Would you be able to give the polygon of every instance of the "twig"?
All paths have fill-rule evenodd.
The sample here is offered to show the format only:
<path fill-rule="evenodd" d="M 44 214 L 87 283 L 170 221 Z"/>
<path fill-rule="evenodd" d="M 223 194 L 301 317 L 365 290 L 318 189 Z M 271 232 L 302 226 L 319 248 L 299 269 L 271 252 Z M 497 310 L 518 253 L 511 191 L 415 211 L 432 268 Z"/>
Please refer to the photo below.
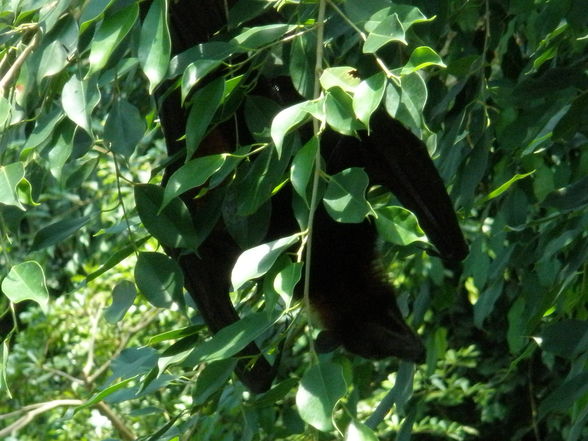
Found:
<path fill-rule="evenodd" d="M 4 90 L 7 86 L 17 74 L 20 68 L 26 59 L 37 45 L 39 42 L 41 33 L 37 31 L 31 40 L 23 50 L 18 56 L 12 65 L 7 71 L 4 76 L 0 80 L 0 96 L 4 96 Z"/>
<path fill-rule="evenodd" d="M 21 412 L 25 409 L 35 407 L 31 410 L 26 412 L 26 414 L 13 423 L 3 429 L 0 430 L 0 438 L 4 437 L 19 430 L 27 425 L 37 416 L 48 411 L 61 406 L 77 406 L 83 404 L 83 400 L 71 399 L 65 399 L 61 400 L 55 400 L 50 402 L 40 403 L 26 407 L 17 412 Z M 11 414 L 15 414 L 15 411 Z"/>
<path fill-rule="evenodd" d="M 110 421 L 121 437 L 125 440 L 131 441 L 136 439 L 136 436 L 114 412 L 105 402 L 99 402 L 95 405 L 101 413 Z"/>

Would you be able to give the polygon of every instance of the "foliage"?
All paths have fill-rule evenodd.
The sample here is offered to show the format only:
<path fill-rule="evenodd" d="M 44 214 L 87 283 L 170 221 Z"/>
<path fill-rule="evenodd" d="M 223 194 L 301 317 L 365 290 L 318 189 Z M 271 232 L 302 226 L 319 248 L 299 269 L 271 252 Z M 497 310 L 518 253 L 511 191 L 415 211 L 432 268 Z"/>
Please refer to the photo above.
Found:
<path fill-rule="evenodd" d="M 365 440 L 380 439 L 506 439 L 579 440 L 588 436 L 587 308 L 588 124 L 586 27 L 588 12 L 580 0 L 551 1 L 535 0 L 437 1 L 415 6 L 382 0 L 326 2 L 324 35 L 318 13 L 325 3 L 240 0 L 231 11 L 231 25 L 211 41 L 172 56 L 167 1 L 103 0 L 5 1 L 0 14 L 0 206 L 2 301 L 1 414 L 10 423 L 21 421 L 18 439 L 135 439 L 331 439 Z M 399 293 L 398 303 L 427 343 L 427 362 L 419 367 L 391 360 L 372 362 L 340 352 L 318 356 L 311 347 L 314 335 L 292 293 L 301 273 L 300 257 L 307 233 L 305 221 L 300 233 L 260 245 L 258 235 L 267 218 L 260 206 L 287 184 L 300 196 L 297 219 L 306 219 L 320 197 L 333 217 L 346 223 L 373 217 L 386 241 L 381 250 Z M 421 250 L 424 238 L 413 217 L 379 189 L 369 187 L 362 169 L 350 169 L 334 176 L 313 172 L 322 139 L 301 137 L 310 124 L 352 136 L 382 107 L 425 141 L 450 190 L 472 249 L 462 268 L 448 268 Z M 246 249 L 233 270 L 233 299 L 243 318 L 210 338 L 192 301 L 182 290 L 183 276 L 176 262 L 164 254 L 164 246 L 196 251 L 218 220 L 218 210 L 194 222 L 179 196 L 196 189 L 202 194 L 235 179 L 231 233 Z M 189 159 L 211 128 L 233 115 L 242 101 L 256 142 L 234 151 L 185 161 L 162 187 L 162 170 L 175 158 L 167 158 L 152 93 L 177 86 L 189 115 L 185 138 Z M 255 340 L 274 358 L 285 340 L 279 376 L 270 392 L 250 395 L 233 375 L 235 353 Z M 302 99 L 286 108 L 250 93 L 260 75 L 288 75 Z M 246 23 L 273 8 L 279 10 L 283 22 Z M 323 69 L 318 78 L 314 70 L 317 46 L 322 49 Z M 34 425 L 17 418 L 38 415 Z M 102 312 L 112 291 L 112 306 Z"/>

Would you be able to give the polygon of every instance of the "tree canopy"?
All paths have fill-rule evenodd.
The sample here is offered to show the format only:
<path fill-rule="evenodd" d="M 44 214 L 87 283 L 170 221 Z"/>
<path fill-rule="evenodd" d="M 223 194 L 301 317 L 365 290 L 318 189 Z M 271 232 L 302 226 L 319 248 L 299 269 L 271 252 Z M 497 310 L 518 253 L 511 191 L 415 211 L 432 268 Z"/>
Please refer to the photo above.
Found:
<path fill-rule="evenodd" d="M 0 327 L 0 436 L 7 440 L 68 439 L 182 440 L 333 439 L 581 440 L 588 437 L 588 280 L 588 139 L 588 10 L 581 0 L 390 1 L 368 0 L 267 1 L 3 0 L 0 12 Z M 304 259 L 317 205 L 339 223 L 373 222 L 378 231 L 382 275 L 394 286 L 400 311 L 427 347 L 425 363 L 417 364 L 390 358 L 373 362 L 337 349 L 329 353 L 316 353 L 317 329 L 299 295 L 308 279 Z M 330 176 L 320 156 L 334 135 L 362 139 L 378 111 L 391 117 L 424 142 L 447 188 L 470 248 L 463 264 L 448 265 L 436 257 L 414 214 L 382 187 L 371 185 L 364 168 L 352 167 Z M 219 306 L 218 330 L 190 293 L 208 289 L 225 270 L 232 272 L 226 302 Z M 279 196 L 291 192 L 296 231 L 264 242 Z M 237 261 L 209 255 L 203 246 L 221 222 L 240 252 Z M 253 393 L 247 380 L 266 367 L 275 366 L 267 393 Z M 209 262 L 201 270 L 211 278 L 190 279 L 190 264 Z M 216 132 L 225 136 L 226 151 L 208 150 Z"/>

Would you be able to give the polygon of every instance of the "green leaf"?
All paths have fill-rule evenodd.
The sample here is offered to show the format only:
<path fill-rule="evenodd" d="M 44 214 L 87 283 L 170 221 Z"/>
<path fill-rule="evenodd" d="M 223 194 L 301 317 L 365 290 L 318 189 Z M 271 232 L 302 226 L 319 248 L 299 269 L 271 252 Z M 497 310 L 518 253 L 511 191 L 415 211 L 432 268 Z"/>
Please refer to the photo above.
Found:
<path fill-rule="evenodd" d="M 139 9 L 138 4 L 133 3 L 111 15 L 105 15 L 104 19 L 92 38 L 90 46 L 90 54 L 88 59 L 90 64 L 89 76 L 103 69 L 115 49 L 124 39 L 137 20 L 139 13 Z"/>
<path fill-rule="evenodd" d="M 76 124 L 84 129 L 88 134 L 92 134 L 90 122 L 90 116 L 94 108 L 100 100 L 100 94 L 95 81 L 82 81 L 78 73 L 70 78 L 68 82 L 64 85 L 62 92 L 61 99 L 63 109 L 68 117 Z"/>
<path fill-rule="evenodd" d="M 358 421 L 354 420 L 349 424 L 345 434 L 344 441 L 379 441 L 374 431 L 364 424 Z"/>
<path fill-rule="evenodd" d="M 155 252 L 140 252 L 138 257 L 134 275 L 137 286 L 139 290 L 152 305 L 162 308 L 166 308 L 170 307 L 173 301 L 181 301 L 184 281 L 183 274 L 177 263 L 166 255 Z"/>
<path fill-rule="evenodd" d="M 164 189 L 156 185 L 148 184 L 142 184 L 134 187 L 136 205 L 139 216 L 146 229 L 157 239 L 164 244 L 176 248 L 187 248 L 191 247 L 195 249 L 199 241 L 198 235 L 195 229 L 188 209 L 180 199 L 176 198 L 169 202 L 164 209 L 161 209 L 163 199 Z"/>
<path fill-rule="evenodd" d="M 395 117 L 406 125 L 418 132 L 422 126 L 423 112 L 427 99 L 427 89 L 424 81 L 419 73 L 415 72 L 401 77 L 401 92 L 400 105 L 397 110 Z"/>
<path fill-rule="evenodd" d="M 158 354 L 155 349 L 147 347 L 131 347 L 123 350 L 112 362 L 110 367 L 112 371 L 111 378 L 133 378 L 138 375 L 146 374 L 157 365 Z"/>
<path fill-rule="evenodd" d="M 317 151 L 319 148 L 319 142 L 317 137 L 312 137 L 296 154 L 292 162 L 290 173 L 290 179 L 295 190 L 302 198 L 306 202 L 307 206 L 310 206 L 310 193 L 312 189 L 309 185 L 314 172 L 314 168 Z"/>
<path fill-rule="evenodd" d="M 408 61 L 402 69 L 400 74 L 406 75 L 432 65 L 442 67 L 446 67 L 441 58 L 434 50 L 426 46 L 422 46 L 416 48 L 412 53 Z"/>
<path fill-rule="evenodd" d="M 492 191 L 485 197 L 484 201 L 488 201 L 495 198 L 499 196 L 508 190 L 513 184 L 519 180 L 523 179 L 535 173 L 535 170 L 531 170 L 533 171 L 527 173 L 521 174 L 517 174 L 496 189 Z"/>
<path fill-rule="evenodd" d="M 362 127 L 355 118 L 355 115 L 353 109 L 353 101 L 351 96 L 338 87 L 334 87 L 327 92 L 325 104 L 326 109 L 325 111 L 327 123 L 336 131 L 345 135 L 353 135 L 357 129 L 363 128 Z"/>
<path fill-rule="evenodd" d="M 119 322 L 124 316 L 129 308 L 133 305 L 136 295 L 135 285 L 129 281 L 125 280 L 118 283 L 112 293 L 112 302 L 103 312 L 104 317 L 108 322 L 113 324 Z"/>
<path fill-rule="evenodd" d="M 296 29 L 296 26 L 285 24 L 270 24 L 246 29 L 234 38 L 231 42 L 237 44 L 239 47 L 240 51 L 247 51 L 267 45 L 284 36 L 284 35 L 292 30 Z"/>
<path fill-rule="evenodd" d="M 331 177 L 323 199 L 324 204 L 327 211 L 331 217 L 339 222 L 354 223 L 361 223 L 370 210 L 370 206 L 365 197 L 365 192 L 369 182 L 369 178 L 363 169 L 357 168 L 350 168 L 342 171 Z"/>
<path fill-rule="evenodd" d="M 25 210 L 21 203 L 18 196 L 18 191 L 17 191 L 19 183 L 24 179 L 24 164 L 20 162 L 16 162 L 5 165 L 0 165 L 0 204 L 10 205 L 15 206 L 23 210 Z"/>
<path fill-rule="evenodd" d="M 205 135 L 216 111 L 219 107 L 222 101 L 225 87 L 224 79 L 222 77 L 213 81 L 197 91 L 192 100 L 186 126 L 186 139 L 187 159 L 190 159 L 196 151 Z"/>
<path fill-rule="evenodd" d="M 128 159 L 134 151 L 136 147 L 143 137 L 146 129 L 146 124 L 138 109 L 126 100 L 122 99 L 116 102 L 113 107 L 106 120 L 104 131 L 104 138 L 110 145 L 112 151 L 121 155 Z"/>
<path fill-rule="evenodd" d="M 17 303 L 26 300 L 32 300 L 38 303 L 46 314 L 49 301 L 49 296 L 46 285 L 44 272 L 41 266 L 35 261 L 27 261 L 13 266 L 1 284 L 2 291 L 12 302 Z"/>
<path fill-rule="evenodd" d="M 126 386 L 134 380 L 134 377 L 128 378 L 120 382 L 115 384 L 108 387 L 96 394 L 91 398 L 83 404 L 76 408 L 76 412 L 86 408 L 91 407 L 105 399 L 108 396 L 121 389 L 126 388 Z"/>
<path fill-rule="evenodd" d="M 341 365 L 333 362 L 321 362 L 321 363 L 311 366 L 304 374 L 296 395 L 296 404 L 299 414 L 304 421 L 319 430 L 325 432 L 333 430 L 332 415 L 337 402 L 345 395 L 347 389 Z"/>
<path fill-rule="evenodd" d="M 301 280 L 303 264 L 302 262 L 292 262 L 287 256 L 286 258 L 287 264 L 277 273 L 273 281 L 273 287 L 283 301 L 286 309 L 290 308 L 292 300 L 294 297 L 294 290 L 299 281 Z"/>
<path fill-rule="evenodd" d="M 362 81 L 356 88 L 353 98 L 353 109 L 356 116 L 365 126 L 369 126 L 369 120 L 373 112 L 377 109 L 381 102 L 386 89 L 386 76 L 382 71 Z"/>
<path fill-rule="evenodd" d="M 104 13 L 115 0 L 111 0 L 107 1 L 103 0 L 91 0 L 86 3 L 79 19 L 80 27 L 80 34 L 84 32 L 86 28 L 88 28 L 92 22 L 96 21 L 102 17 Z"/>
<path fill-rule="evenodd" d="M 259 277 L 268 272 L 276 260 L 283 252 L 299 240 L 298 234 L 286 237 L 246 250 L 240 255 L 235 264 L 231 276 L 231 281 L 234 290 L 237 290 L 248 281 Z"/>
<path fill-rule="evenodd" d="M 326 90 L 336 87 L 340 88 L 346 92 L 353 93 L 358 85 L 360 84 L 360 79 L 356 76 L 357 72 L 355 68 L 347 66 L 339 66 L 337 67 L 323 69 L 324 70 L 320 77 L 320 83 L 323 89 Z"/>
<path fill-rule="evenodd" d="M 174 77 L 182 75 L 181 86 L 181 94 L 184 99 L 187 96 L 189 91 L 195 86 L 209 73 L 219 66 L 236 51 L 235 45 L 226 42 L 216 41 L 212 41 L 197 45 L 187 50 L 173 58 L 170 63 L 170 77 Z"/>
<path fill-rule="evenodd" d="M 199 345 L 189 356 L 182 365 L 185 366 L 194 366 L 199 363 L 227 359 L 235 355 L 258 337 L 267 331 L 271 326 L 271 322 L 268 321 L 266 314 L 258 312 L 250 314 L 234 323 L 222 329 L 218 332 L 210 339 Z"/>
<path fill-rule="evenodd" d="M 55 75 L 63 70 L 67 64 L 67 53 L 61 41 L 55 40 L 44 48 L 37 73 L 37 82 L 40 83 L 43 78 Z"/>
<path fill-rule="evenodd" d="M 227 359 L 214 361 L 207 365 L 198 376 L 193 395 L 193 401 L 192 405 L 199 406 L 203 404 L 216 392 L 223 386 L 226 385 L 229 378 L 233 372 L 237 362 L 233 359 Z"/>
<path fill-rule="evenodd" d="M 373 31 L 369 33 L 363 46 L 363 53 L 374 53 L 382 47 L 392 41 L 398 41 L 405 45 L 407 45 L 405 38 L 405 32 L 403 27 L 399 20 L 398 16 L 395 12 L 380 22 Z"/>
<path fill-rule="evenodd" d="M 35 148 L 41 145 L 50 138 L 56 126 L 64 119 L 64 115 L 60 108 L 56 106 L 54 108 L 39 117 L 31 134 L 27 138 L 22 151 Z"/>
<path fill-rule="evenodd" d="M 161 209 L 165 208 L 170 201 L 192 188 L 196 188 L 202 185 L 223 166 L 228 155 L 226 154 L 213 155 L 196 158 L 186 163 L 172 174 L 166 185 Z"/>
<path fill-rule="evenodd" d="M 316 54 L 316 37 L 315 33 L 304 33 L 293 40 L 290 54 L 289 73 L 294 87 L 300 95 L 307 99 L 313 98 L 314 88 L 314 74 Z"/>
<path fill-rule="evenodd" d="M 143 70 L 149 81 L 149 93 L 153 93 L 156 86 L 164 79 L 168 69 L 171 52 L 171 40 L 167 20 L 167 12 L 168 4 L 167 0 L 154 0 L 151 5 L 143 23 L 141 30 L 138 52 L 138 57 Z"/>
<path fill-rule="evenodd" d="M 403 246 L 419 241 L 425 242 L 427 238 L 419 226 L 416 216 L 408 210 L 399 206 L 389 206 L 377 209 L 376 227 L 379 235 L 388 242 Z"/>
<path fill-rule="evenodd" d="M 31 249 L 33 251 L 39 250 L 56 244 L 63 241 L 78 231 L 89 222 L 93 218 L 90 216 L 86 216 L 79 218 L 67 219 L 56 222 L 39 230 L 35 235 Z"/>
<path fill-rule="evenodd" d="M 271 125 L 271 136 L 280 157 L 281 156 L 284 139 L 288 133 L 304 123 L 308 119 L 307 104 L 309 102 L 302 102 L 289 107 L 278 113 L 274 118 Z"/>

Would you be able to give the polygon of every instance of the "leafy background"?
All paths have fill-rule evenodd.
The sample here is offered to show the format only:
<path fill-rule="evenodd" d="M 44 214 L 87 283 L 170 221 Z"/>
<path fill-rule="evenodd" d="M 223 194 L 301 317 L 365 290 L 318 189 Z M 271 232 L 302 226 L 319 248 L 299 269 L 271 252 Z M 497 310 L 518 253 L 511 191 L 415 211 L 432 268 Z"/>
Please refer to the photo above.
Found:
<path fill-rule="evenodd" d="M 588 192 L 586 9 L 581 1 L 438 1 L 412 5 L 377 0 L 328 3 L 324 53 L 326 72 L 321 78 L 326 114 L 313 101 L 317 5 L 242 1 L 232 10 L 236 23 L 275 5 L 289 22 L 248 28 L 237 26 L 233 40 L 208 45 L 202 59 L 171 57 L 164 1 L 11 1 L 3 1 L 0 16 L 0 197 L 2 320 L 0 432 L 7 440 L 62 439 L 298 439 L 484 439 L 580 440 L 586 438 L 588 414 L 586 236 Z M 453 199 L 472 250 L 461 268 L 447 268 L 415 247 L 413 239 L 423 240 L 410 215 L 399 217 L 388 196 L 371 189 L 367 201 L 398 224 L 398 236 L 381 249 L 401 304 L 427 344 L 427 363 L 416 367 L 390 359 L 376 363 L 339 353 L 316 361 L 304 332 L 291 332 L 274 389 L 260 396 L 249 395 L 232 374 L 237 347 L 255 338 L 281 339 L 284 331 L 262 336 L 270 320 L 261 307 L 263 301 L 246 290 L 234 298 L 246 318 L 211 341 L 198 312 L 181 290 L 181 273 L 159 244 L 195 248 L 207 226 L 185 224 L 177 187 L 158 190 L 166 154 L 151 92 L 165 79 L 176 79 L 190 110 L 209 102 L 209 113 L 192 111 L 186 142 L 194 152 L 225 98 L 214 81 L 201 88 L 200 79 L 235 54 L 243 54 L 255 69 L 286 69 L 306 102 L 277 114 L 276 104 L 247 101 L 269 117 L 256 131 L 279 148 L 292 130 L 312 115 L 339 132 L 350 133 L 368 118 L 377 102 L 426 141 Z M 235 159 L 253 163 L 273 146 L 205 160 L 187 168 L 191 188 L 220 176 L 223 165 Z M 310 178 L 292 172 L 312 166 L 313 144 L 298 152 L 284 170 L 295 185 Z M 283 323 L 295 318 L 290 287 L 275 293 L 272 301 Z M 360 69 L 377 55 L 392 81 L 378 70 L 368 77 L 350 78 L 348 66 Z M 266 279 L 284 276 L 284 247 L 278 247 Z M 250 287 L 259 275 L 246 269 L 239 281 Z M 262 183 L 270 194 L 283 175 Z M 380 423 L 379 411 L 393 404 L 393 411 Z M 347 183 L 354 189 L 361 181 L 361 171 Z M 356 198 L 366 207 L 361 186 Z M 161 210 L 161 201 L 169 202 L 167 215 Z"/>

